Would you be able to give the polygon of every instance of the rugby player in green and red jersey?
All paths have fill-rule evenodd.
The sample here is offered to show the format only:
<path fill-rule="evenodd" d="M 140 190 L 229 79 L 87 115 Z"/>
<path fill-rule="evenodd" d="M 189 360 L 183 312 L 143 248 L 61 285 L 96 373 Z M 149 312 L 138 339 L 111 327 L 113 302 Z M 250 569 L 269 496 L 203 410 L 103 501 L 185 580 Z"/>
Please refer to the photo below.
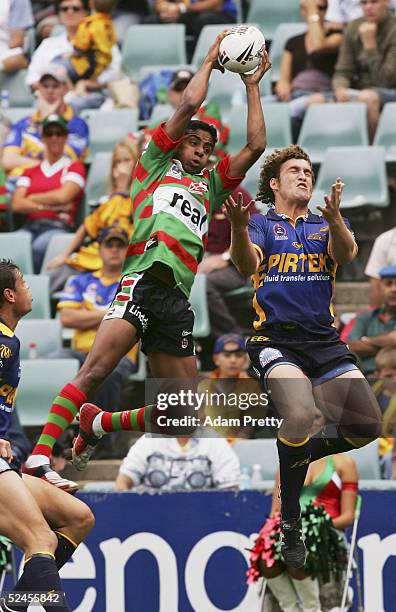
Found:
<path fill-rule="evenodd" d="M 134 234 L 128 249 L 121 282 L 113 302 L 99 327 L 94 344 L 87 359 L 74 380 L 62 389 L 52 405 L 47 423 L 27 464 L 30 473 L 46 478 L 52 445 L 83 405 L 80 414 L 80 431 L 73 448 L 73 463 L 77 469 L 83 469 L 92 454 L 94 445 L 104 433 L 123 429 L 145 431 L 147 426 L 156 425 L 157 406 L 146 406 L 140 409 L 115 413 L 103 412 L 93 405 L 84 402 L 139 339 L 148 357 L 152 374 L 156 378 L 195 379 L 197 372 L 192 335 L 194 319 L 188 300 L 198 265 L 203 256 L 211 214 L 241 182 L 246 172 L 261 156 L 266 146 L 266 131 L 260 99 L 259 82 L 270 66 L 268 55 L 264 54 L 261 64 L 253 74 L 240 76 L 246 86 L 248 111 L 247 122 L 247 143 L 239 153 L 224 157 L 212 171 L 205 169 L 217 139 L 216 129 L 206 123 L 191 120 L 205 99 L 212 70 L 218 68 L 217 59 L 220 42 L 227 35 L 226 31 L 218 36 L 199 69 L 186 88 L 180 103 L 173 116 L 164 124 L 158 127 L 134 170 L 131 194 L 134 212 Z M 167 416 L 172 416 L 170 408 Z"/>

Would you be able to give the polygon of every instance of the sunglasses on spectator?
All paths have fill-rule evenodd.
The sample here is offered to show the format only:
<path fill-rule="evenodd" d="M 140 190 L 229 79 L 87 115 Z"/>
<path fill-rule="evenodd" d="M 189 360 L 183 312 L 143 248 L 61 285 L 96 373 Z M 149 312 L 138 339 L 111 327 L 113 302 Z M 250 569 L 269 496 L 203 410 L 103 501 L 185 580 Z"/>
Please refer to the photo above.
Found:
<path fill-rule="evenodd" d="M 81 5 L 61 5 L 59 11 L 65 13 L 69 11 L 73 11 L 75 13 L 79 12 L 83 10 L 83 6 Z"/>

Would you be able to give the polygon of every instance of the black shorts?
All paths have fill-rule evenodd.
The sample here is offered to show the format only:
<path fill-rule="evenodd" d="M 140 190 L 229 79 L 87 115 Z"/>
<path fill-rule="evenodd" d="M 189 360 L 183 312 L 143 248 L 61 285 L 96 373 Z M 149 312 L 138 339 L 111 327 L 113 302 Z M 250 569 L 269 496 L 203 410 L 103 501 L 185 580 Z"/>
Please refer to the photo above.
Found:
<path fill-rule="evenodd" d="M 20 477 L 21 475 L 19 465 L 19 464 L 11 462 L 11 463 L 2 458 L 0 458 L 0 474 L 1 474 L 7 471 L 12 471 L 16 472 Z"/>
<path fill-rule="evenodd" d="M 190 356 L 195 354 L 193 336 L 194 314 L 186 297 L 177 287 L 172 287 L 146 272 L 129 274 L 123 277 L 119 285 L 114 299 L 104 319 L 121 318 L 128 321 L 135 327 L 142 342 L 142 351 L 146 354 L 151 351 L 157 350 L 176 356 Z"/>
<path fill-rule="evenodd" d="M 280 324 L 269 327 L 248 339 L 246 347 L 253 365 L 264 386 L 268 374 L 276 365 L 285 364 L 296 366 L 301 369 L 312 382 L 314 386 L 321 384 L 346 372 L 357 369 L 355 356 L 349 350 L 346 344 L 341 340 L 337 331 L 330 331 L 328 336 L 322 337 L 311 335 L 294 325 Z"/>

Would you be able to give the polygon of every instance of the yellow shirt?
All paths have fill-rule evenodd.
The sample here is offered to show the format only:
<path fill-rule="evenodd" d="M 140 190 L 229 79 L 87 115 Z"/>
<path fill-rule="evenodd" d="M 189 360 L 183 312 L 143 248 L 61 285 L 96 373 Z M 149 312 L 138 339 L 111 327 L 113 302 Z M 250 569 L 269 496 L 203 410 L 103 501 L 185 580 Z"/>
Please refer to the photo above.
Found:
<path fill-rule="evenodd" d="M 70 58 L 71 63 L 79 76 L 84 76 L 87 71 L 94 63 L 94 71 L 91 76 L 94 78 L 98 77 L 109 65 L 112 59 L 112 48 L 116 43 L 116 32 L 111 18 L 108 14 L 97 12 L 90 16 L 84 18 L 78 27 L 77 32 L 72 41 L 74 52 Z"/>
<path fill-rule="evenodd" d="M 82 271 L 99 270 L 102 266 L 102 261 L 99 254 L 99 245 L 96 239 L 102 229 L 116 225 L 123 229 L 127 232 L 130 238 L 133 231 L 132 208 L 132 203 L 128 194 L 124 193 L 113 193 L 109 198 L 84 219 L 84 226 L 92 241 L 88 246 L 83 246 L 66 260 L 66 263 Z"/>

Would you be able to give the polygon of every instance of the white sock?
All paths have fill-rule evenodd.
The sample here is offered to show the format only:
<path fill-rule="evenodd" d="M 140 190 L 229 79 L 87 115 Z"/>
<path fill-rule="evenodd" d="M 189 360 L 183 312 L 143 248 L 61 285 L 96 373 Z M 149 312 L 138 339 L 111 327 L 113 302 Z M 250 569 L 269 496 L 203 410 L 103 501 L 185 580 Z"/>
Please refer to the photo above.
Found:
<path fill-rule="evenodd" d="M 44 455 L 30 455 L 26 461 L 25 463 L 27 467 L 31 469 L 34 468 L 44 465 L 49 465 L 50 461 L 48 457 Z"/>
<path fill-rule="evenodd" d="M 321 607 L 319 595 L 319 584 L 317 579 L 309 576 L 302 580 L 292 579 L 293 584 L 302 604 L 304 612 L 321 612 Z"/>
<path fill-rule="evenodd" d="M 95 416 L 93 421 L 92 424 L 92 429 L 94 433 L 98 435 L 102 435 L 105 432 L 101 425 L 102 415 L 102 411 Z"/>
<path fill-rule="evenodd" d="M 301 610 L 297 602 L 297 595 L 288 574 L 284 573 L 274 578 L 267 578 L 267 586 L 271 591 L 277 600 L 282 612 L 297 612 Z"/>

